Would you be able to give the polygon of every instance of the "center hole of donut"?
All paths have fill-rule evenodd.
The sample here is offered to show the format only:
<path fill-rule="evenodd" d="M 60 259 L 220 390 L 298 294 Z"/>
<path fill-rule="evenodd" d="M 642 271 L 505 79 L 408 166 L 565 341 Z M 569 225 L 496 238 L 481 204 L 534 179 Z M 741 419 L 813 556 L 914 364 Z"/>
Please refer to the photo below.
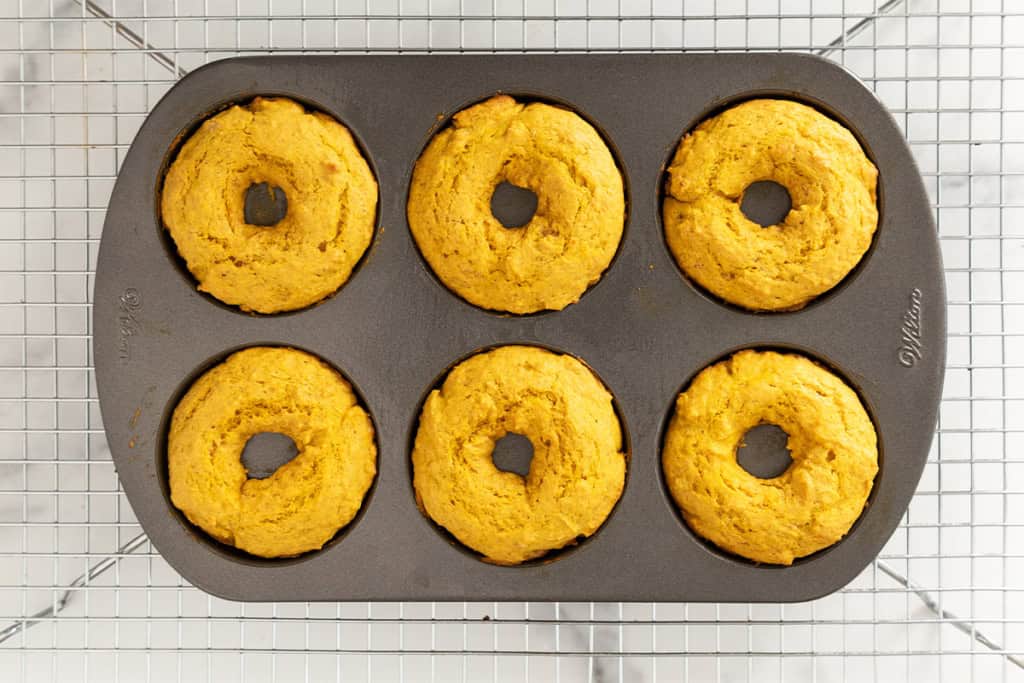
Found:
<path fill-rule="evenodd" d="M 772 226 L 781 223 L 792 208 L 791 198 L 785 187 L 771 180 L 756 181 L 748 186 L 744 192 L 741 201 L 741 211 L 750 220 L 764 227 Z"/>
<path fill-rule="evenodd" d="M 496 188 L 491 198 L 490 206 L 492 214 L 505 228 L 513 229 L 525 226 L 533 217 L 537 210 L 538 200 L 536 194 L 531 190 L 517 186 L 506 181 L 502 181 Z"/>
<path fill-rule="evenodd" d="M 286 217 L 288 209 L 287 197 L 282 189 L 264 182 L 251 184 L 245 193 L 244 204 L 244 219 L 247 224 L 264 227 L 270 227 L 274 226 Z"/>
<path fill-rule="evenodd" d="M 782 475 L 793 462 L 787 447 L 788 434 L 775 424 L 761 424 L 753 428 L 746 433 L 736 455 L 738 463 L 744 470 L 756 477 L 763 479 L 771 479 Z"/>
<path fill-rule="evenodd" d="M 501 471 L 515 473 L 525 478 L 529 473 L 534 451 L 532 443 L 528 438 L 520 434 L 510 432 L 496 442 L 492 455 L 493 464 Z"/>
<path fill-rule="evenodd" d="M 244 446 L 241 458 L 242 463 L 246 470 L 248 479 L 263 479 L 271 476 L 278 469 L 296 457 L 298 449 L 291 437 L 277 432 L 261 432 L 252 436 Z"/>

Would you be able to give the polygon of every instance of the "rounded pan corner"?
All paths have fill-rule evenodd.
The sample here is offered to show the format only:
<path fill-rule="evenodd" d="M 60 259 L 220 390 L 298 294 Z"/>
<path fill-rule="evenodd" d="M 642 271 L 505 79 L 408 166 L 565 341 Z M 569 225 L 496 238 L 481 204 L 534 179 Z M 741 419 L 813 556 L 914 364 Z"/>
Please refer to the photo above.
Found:
<path fill-rule="evenodd" d="M 843 79 L 853 86 L 877 99 L 874 93 L 849 67 L 822 54 L 811 52 L 783 52 L 775 56 L 790 60 L 799 60 L 815 65 L 812 67 L 837 76 Z"/>
<path fill-rule="evenodd" d="M 877 560 L 877 553 L 859 563 L 845 563 L 826 572 L 819 571 L 811 564 L 807 566 L 808 570 L 816 572 L 816 576 L 802 581 L 798 584 L 800 589 L 809 588 L 805 591 L 799 589 L 794 596 L 787 596 L 780 602 L 793 603 L 809 602 L 825 597 L 841 590 L 852 582 L 869 566 Z"/>
<path fill-rule="evenodd" d="M 240 63 L 250 60 L 256 61 L 263 58 L 256 56 L 231 56 L 206 62 L 184 73 L 168 91 L 168 94 L 176 90 L 191 87 L 196 80 L 223 78 L 221 71 L 237 67 Z M 181 67 L 177 67 L 179 73 L 185 70 Z"/>
<path fill-rule="evenodd" d="M 179 558 L 176 552 L 168 554 L 157 548 L 161 555 L 181 577 L 190 584 L 215 597 L 225 600 L 237 602 L 253 602 L 259 599 L 248 595 L 244 592 L 243 583 L 223 572 L 210 572 L 206 570 L 197 570 L 194 564 Z"/>

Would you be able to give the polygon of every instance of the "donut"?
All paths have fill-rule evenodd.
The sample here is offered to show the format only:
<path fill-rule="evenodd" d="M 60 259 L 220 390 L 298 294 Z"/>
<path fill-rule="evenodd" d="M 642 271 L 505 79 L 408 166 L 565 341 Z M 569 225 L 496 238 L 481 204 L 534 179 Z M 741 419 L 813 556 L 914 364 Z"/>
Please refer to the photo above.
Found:
<path fill-rule="evenodd" d="M 875 427 L 855 392 L 833 373 L 799 354 L 746 350 L 703 370 L 678 398 L 665 438 L 662 456 L 663 473 L 669 490 L 690 529 L 720 548 L 756 562 L 785 565 L 837 543 L 850 529 L 864 509 L 879 467 Z M 764 480 L 749 473 L 737 463 L 736 453 L 749 429 L 765 423 L 777 425 L 787 433 L 792 465 L 780 476 Z"/>
<path fill-rule="evenodd" d="M 499 95 L 456 113 L 451 124 L 433 137 L 415 165 L 407 205 L 408 224 L 421 253 L 442 284 L 467 301 L 482 308 L 517 314 L 562 309 L 578 300 L 588 287 L 599 279 L 615 255 L 624 229 L 625 209 L 623 181 L 612 154 L 596 130 L 573 111 L 539 102 L 521 103 L 506 95 Z M 531 191 L 537 196 L 537 210 L 524 227 L 506 228 L 490 211 L 490 200 L 497 186 L 504 181 Z"/>
<path fill-rule="evenodd" d="M 268 314 L 303 308 L 322 300 L 344 285 L 370 243 L 376 218 L 377 184 L 348 129 L 325 113 L 306 111 L 299 103 L 283 98 L 257 98 L 248 104 L 233 106 L 205 121 L 181 148 L 165 176 L 160 201 L 162 221 L 199 288 L 221 301 L 248 311 Z M 283 190 L 287 203 L 287 215 L 270 227 L 246 223 L 245 198 L 250 186 L 262 184 Z"/>
<path fill-rule="evenodd" d="M 877 170 L 850 131 L 810 106 L 787 100 L 756 99 L 739 104 L 707 120 L 683 138 L 667 171 L 663 218 L 666 241 L 680 268 L 696 283 L 727 302 L 754 311 L 796 310 L 837 285 L 860 261 L 871 244 L 879 220 L 876 198 Z M 768 180 L 783 186 L 790 195 L 791 209 L 781 223 L 765 227 L 747 218 L 741 210 L 744 193 L 752 183 Z"/>
<path fill-rule="evenodd" d="M 431 392 L 422 409 L 412 455 L 415 500 L 424 514 L 490 563 L 512 565 L 534 559 L 594 534 L 609 515 L 623 491 L 626 467 L 621 427 L 608 390 L 587 366 L 573 357 L 530 346 L 504 346 L 472 356 L 452 369 L 440 388 Z M 535 450 L 527 477 L 498 469 L 491 458 L 497 441 L 510 432 L 528 437 Z"/>
<path fill-rule="evenodd" d="M 173 504 L 194 524 L 217 540 L 259 557 L 289 557 L 320 548 L 355 517 L 376 474 L 376 450 L 373 425 L 367 413 L 358 403 L 350 384 L 337 372 L 311 354 L 289 348 L 253 347 L 234 353 L 194 382 L 174 409 L 167 440 L 167 455 L 170 491 Z M 265 479 L 249 478 L 240 458 L 249 438 L 264 431 L 283 434 L 293 439 L 299 454 Z"/>

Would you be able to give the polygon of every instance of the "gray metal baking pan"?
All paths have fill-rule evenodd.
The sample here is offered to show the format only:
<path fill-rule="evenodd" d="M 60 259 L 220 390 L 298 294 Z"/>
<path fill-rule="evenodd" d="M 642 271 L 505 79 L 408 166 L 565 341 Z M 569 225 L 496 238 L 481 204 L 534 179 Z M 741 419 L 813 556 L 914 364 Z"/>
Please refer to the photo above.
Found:
<path fill-rule="evenodd" d="M 872 93 L 840 66 L 811 56 L 792 54 L 672 55 L 414 56 L 289 56 L 230 59 L 211 64 L 182 79 L 153 109 L 128 152 L 111 198 L 99 254 L 93 317 L 95 362 L 102 415 L 117 471 L 134 511 L 156 548 L 188 581 L 215 595 L 238 600 L 321 600 L 804 601 L 835 591 L 853 579 L 879 552 L 905 513 L 932 441 L 943 376 L 945 333 L 944 289 L 937 236 L 924 186 L 898 126 Z M 405 203 L 412 167 L 425 145 L 452 113 L 497 92 L 562 103 L 589 119 L 613 147 L 628 187 L 628 222 L 618 255 L 600 282 L 564 311 L 517 317 L 486 312 L 457 298 L 434 278 L 418 253 L 406 223 Z M 410 445 L 422 399 L 453 363 L 479 349 L 510 343 L 537 344 L 574 354 L 588 363 L 613 392 L 629 438 L 631 460 L 623 497 L 603 528 L 579 546 L 526 566 L 504 567 L 485 563 L 447 538 L 417 510 L 411 486 Z M 788 97 L 814 105 L 853 130 L 879 168 L 881 221 L 874 244 L 857 269 L 834 290 L 800 311 L 758 315 L 732 308 L 701 292 L 682 275 L 664 244 L 659 207 L 665 167 L 684 132 L 724 105 L 756 96 Z M 333 297 L 304 311 L 274 316 L 247 315 L 199 293 L 162 230 L 158 210 L 161 177 L 181 140 L 212 112 L 259 95 L 286 95 L 338 117 L 359 139 L 380 184 L 379 222 L 372 245 L 353 278 Z M 729 555 L 705 543 L 687 528 L 664 489 L 659 461 L 661 439 L 675 396 L 700 369 L 736 349 L 768 346 L 799 351 L 831 366 L 858 390 L 880 433 L 881 468 L 868 507 L 845 540 L 789 567 L 760 566 Z M 336 366 L 354 383 L 373 417 L 380 447 L 378 477 L 359 517 L 322 550 L 291 559 L 263 560 L 221 545 L 187 522 L 169 501 L 165 457 L 166 430 L 175 402 L 196 376 L 234 350 L 259 344 L 288 345 L 311 351 Z"/>

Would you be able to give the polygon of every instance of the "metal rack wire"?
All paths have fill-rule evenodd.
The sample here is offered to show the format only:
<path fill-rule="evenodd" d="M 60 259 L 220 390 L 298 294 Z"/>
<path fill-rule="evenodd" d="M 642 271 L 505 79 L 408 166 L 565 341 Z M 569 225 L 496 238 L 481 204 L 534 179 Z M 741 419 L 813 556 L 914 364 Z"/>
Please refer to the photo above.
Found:
<path fill-rule="evenodd" d="M 262 0 L 0 0 L 0 678 L 7 680 L 396 680 L 906 680 L 1024 680 L 1024 221 L 1024 3 L 1017 0 L 688 0 L 684 3 L 655 0 Z M 840 593 L 807 604 L 234 604 L 190 588 L 152 549 L 121 493 L 104 439 L 91 369 L 89 311 L 95 258 L 108 195 L 131 139 L 150 108 L 178 78 L 203 63 L 236 54 L 287 52 L 675 51 L 680 50 L 812 50 L 841 62 L 867 81 L 898 119 L 910 142 L 933 200 L 945 258 L 949 303 L 949 364 L 939 426 L 926 472 L 909 512 L 878 560 Z"/>

